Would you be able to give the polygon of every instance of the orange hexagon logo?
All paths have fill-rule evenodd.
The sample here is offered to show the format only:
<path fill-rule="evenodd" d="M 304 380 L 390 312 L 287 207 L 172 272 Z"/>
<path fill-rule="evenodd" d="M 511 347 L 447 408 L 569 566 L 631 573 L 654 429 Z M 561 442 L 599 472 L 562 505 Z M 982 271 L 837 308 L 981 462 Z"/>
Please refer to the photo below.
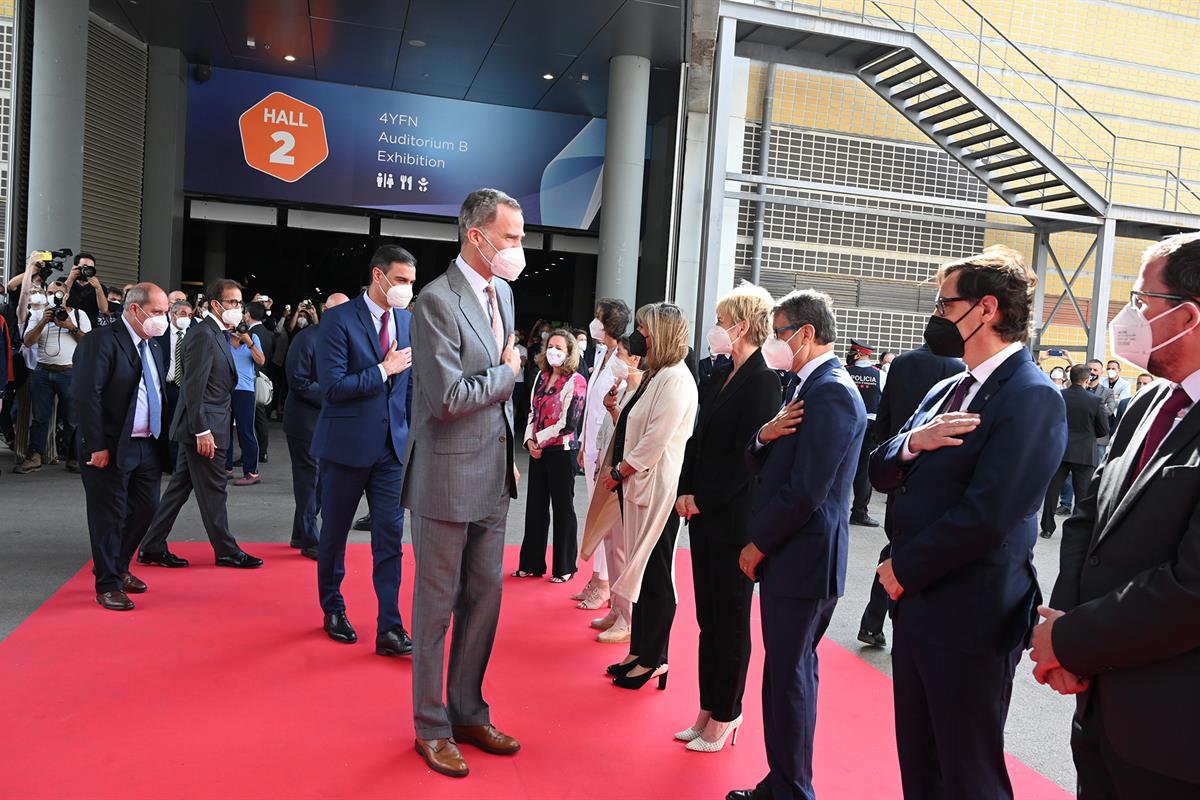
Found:
<path fill-rule="evenodd" d="M 297 181 L 323 162 L 328 156 L 328 144 L 321 111 L 316 107 L 281 92 L 273 92 L 244 112 L 239 119 L 239 125 L 245 160 L 250 167 L 289 183 Z"/>

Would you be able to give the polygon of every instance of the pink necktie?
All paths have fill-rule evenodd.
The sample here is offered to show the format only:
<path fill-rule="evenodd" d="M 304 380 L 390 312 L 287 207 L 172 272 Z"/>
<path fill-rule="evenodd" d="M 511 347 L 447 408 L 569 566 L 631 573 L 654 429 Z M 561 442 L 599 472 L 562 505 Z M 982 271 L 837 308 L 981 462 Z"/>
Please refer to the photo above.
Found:
<path fill-rule="evenodd" d="M 504 340 L 504 336 L 502 319 L 494 287 L 490 283 L 484 288 L 489 300 L 491 312 L 491 326 L 497 346 L 498 353 L 503 352 Z"/>
<path fill-rule="evenodd" d="M 385 311 L 381 316 L 381 324 L 379 332 L 379 342 L 382 356 L 386 357 L 391 345 L 391 341 L 389 333 L 389 325 L 390 311 Z"/>

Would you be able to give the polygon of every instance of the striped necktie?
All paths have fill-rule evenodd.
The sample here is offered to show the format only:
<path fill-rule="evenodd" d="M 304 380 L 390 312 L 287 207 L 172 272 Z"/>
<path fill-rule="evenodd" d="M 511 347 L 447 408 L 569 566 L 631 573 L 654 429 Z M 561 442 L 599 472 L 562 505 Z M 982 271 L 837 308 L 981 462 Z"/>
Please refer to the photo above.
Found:
<path fill-rule="evenodd" d="M 181 385 L 182 379 L 182 354 L 183 342 L 185 333 L 182 331 L 177 332 L 172 362 L 173 366 L 172 382 L 177 385 Z"/>

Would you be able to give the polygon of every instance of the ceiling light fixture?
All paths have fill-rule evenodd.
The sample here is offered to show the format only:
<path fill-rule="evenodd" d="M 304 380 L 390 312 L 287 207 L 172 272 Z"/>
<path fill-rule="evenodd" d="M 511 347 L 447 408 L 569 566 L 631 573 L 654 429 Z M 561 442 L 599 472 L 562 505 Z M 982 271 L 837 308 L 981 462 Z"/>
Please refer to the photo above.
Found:
<path fill-rule="evenodd" d="M 542 75 L 542 78 L 546 80 L 553 80 L 555 76 L 551 73 L 546 73 Z"/>
<path fill-rule="evenodd" d="M 413 47 L 420 48 L 426 46 L 426 42 L 422 40 L 416 39 L 410 39 L 407 43 Z"/>
<path fill-rule="evenodd" d="M 249 36 L 246 40 L 246 46 L 252 49 L 256 47 L 256 42 L 255 37 Z"/>
<path fill-rule="evenodd" d="M 586 82 L 590 80 L 590 78 L 589 73 L 585 72 L 580 74 L 580 80 Z"/>
<path fill-rule="evenodd" d="M 294 62 L 297 58 L 293 55 L 284 55 L 284 60 L 290 62 Z"/>

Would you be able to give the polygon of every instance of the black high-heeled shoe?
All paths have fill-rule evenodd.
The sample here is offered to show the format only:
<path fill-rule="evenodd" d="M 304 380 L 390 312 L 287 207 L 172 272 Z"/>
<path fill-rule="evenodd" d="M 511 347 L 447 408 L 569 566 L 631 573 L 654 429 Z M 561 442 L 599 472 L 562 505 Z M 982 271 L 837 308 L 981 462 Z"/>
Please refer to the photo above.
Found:
<path fill-rule="evenodd" d="M 617 663 L 609 665 L 605 670 L 609 676 L 616 677 L 625 675 L 638 665 L 636 658 L 626 663 Z"/>
<path fill-rule="evenodd" d="M 664 665 L 656 669 L 648 671 L 638 676 L 632 676 L 625 674 L 613 678 L 613 685 L 625 689 L 636 690 L 640 689 L 653 678 L 657 677 L 658 681 L 658 690 L 666 690 L 668 672 Z M 662 669 L 661 674 L 658 670 Z"/>

